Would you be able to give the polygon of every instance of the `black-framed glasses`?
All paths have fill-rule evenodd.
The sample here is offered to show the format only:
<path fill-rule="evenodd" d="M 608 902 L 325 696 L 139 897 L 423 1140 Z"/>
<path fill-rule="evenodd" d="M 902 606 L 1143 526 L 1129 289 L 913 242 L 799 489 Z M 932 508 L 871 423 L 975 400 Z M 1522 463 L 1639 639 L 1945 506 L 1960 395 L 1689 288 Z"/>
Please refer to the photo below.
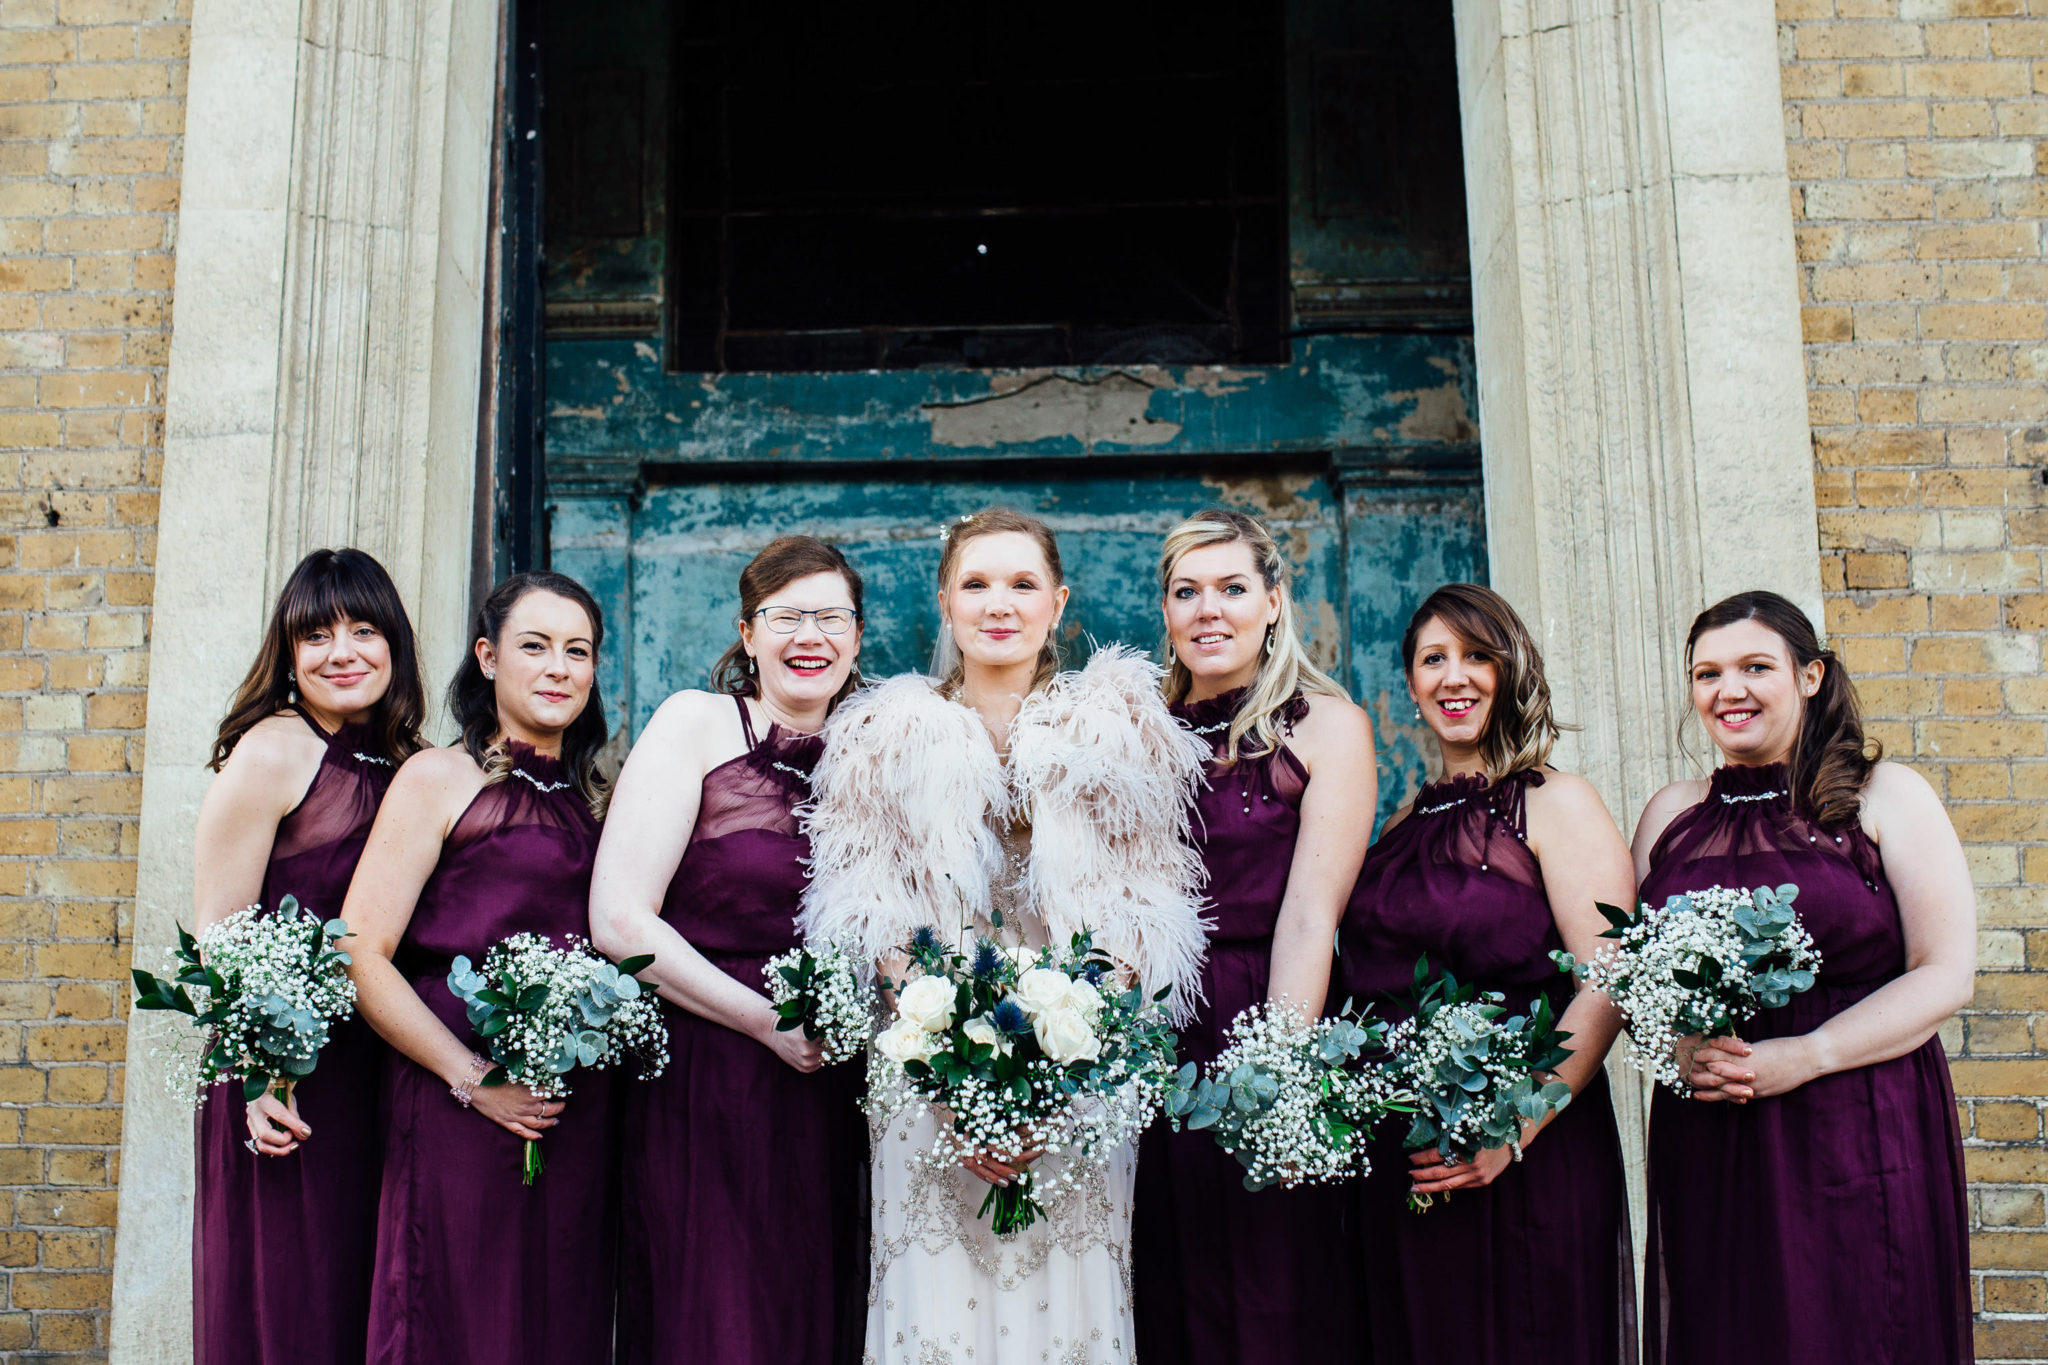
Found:
<path fill-rule="evenodd" d="M 791 634 L 797 631 L 806 617 L 812 618 L 823 633 L 830 635 L 844 634 L 859 617 L 860 613 L 852 609 L 842 608 L 803 610 L 779 606 L 768 606 L 756 610 L 754 616 L 764 617 L 768 629 L 779 634 Z"/>

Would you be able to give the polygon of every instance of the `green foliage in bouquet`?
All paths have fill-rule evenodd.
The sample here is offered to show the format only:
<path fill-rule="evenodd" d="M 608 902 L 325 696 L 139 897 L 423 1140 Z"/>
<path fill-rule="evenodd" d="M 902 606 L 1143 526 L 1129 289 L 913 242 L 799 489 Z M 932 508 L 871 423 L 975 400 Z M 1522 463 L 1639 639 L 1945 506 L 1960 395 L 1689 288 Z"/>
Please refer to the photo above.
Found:
<path fill-rule="evenodd" d="M 254 906 L 226 918 L 197 938 L 179 925 L 171 979 L 133 968 L 137 1009 L 187 1014 L 204 1039 L 199 1057 L 172 1064 L 170 1079 L 173 1091 L 195 1102 L 218 1080 L 241 1076 L 245 1100 L 252 1101 L 274 1088 L 288 1096 L 291 1087 L 314 1072 L 332 1022 L 352 1014 L 355 993 L 347 972 L 352 957 L 336 945 L 352 934 L 342 919 L 320 920 L 287 894 L 269 916 Z"/>
<path fill-rule="evenodd" d="M 1517 1142 L 1524 1122 L 1539 1122 L 1569 1102 L 1571 1089 L 1561 1081 L 1544 1079 L 1571 1055 L 1547 999 L 1539 995 L 1526 1015 L 1508 1015 L 1500 992 L 1483 992 L 1445 972 L 1432 979 L 1426 957 L 1418 960 L 1415 975 L 1415 1014 L 1392 1031 L 1387 1042 L 1393 1055 L 1387 1065 L 1396 1084 L 1414 1093 L 1419 1105 L 1403 1145 L 1414 1151 L 1434 1146 L 1445 1162 L 1465 1161 L 1477 1152 Z"/>
<path fill-rule="evenodd" d="M 1184 1065 L 1167 1088 L 1164 1105 L 1168 1119 L 1191 1130 L 1207 1130 L 1245 1169 L 1244 1186 L 1252 1191 L 1366 1175 L 1370 1168 L 1364 1147 L 1372 1129 L 1390 1113 L 1413 1112 L 1412 1098 L 1392 1089 L 1380 1068 L 1365 1063 L 1365 1054 L 1383 1045 L 1389 1025 L 1356 1012 L 1349 1001 L 1336 1017 L 1304 1022 L 1297 1010 L 1253 1005 L 1231 1023 L 1228 1043 L 1205 1078 L 1193 1062 Z"/>
<path fill-rule="evenodd" d="M 871 1073 L 871 1104 L 885 1110 L 896 1102 L 891 1067 L 915 1096 L 948 1107 L 954 1120 L 929 1159 L 946 1166 L 971 1156 L 1045 1149 L 1065 1155 L 1062 1182 L 1137 1134 L 1157 1109 L 1163 1085 L 1175 1068 L 1177 1038 L 1159 1008 L 1170 989 L 1148 996 L 1137 986 L 1118 988 L 1116 965 L 1086 931 L 1073 935 L 1064 954 L 1047 949 L 1008 948 L 982 937 L 966 949 L 955 948 L 924 927 L 908 946 L 911 972 L 903 983 L 882 983 L 896 992 L 896 1019 L 876 1040 L 877 1073 Z M 1045 1211 L 1034 1192 L 1041 1177 L 1031 1170 L 1012 1185 L 992 1185 L 979 1210 L 999 1236 L 1030 1227 Z"/>

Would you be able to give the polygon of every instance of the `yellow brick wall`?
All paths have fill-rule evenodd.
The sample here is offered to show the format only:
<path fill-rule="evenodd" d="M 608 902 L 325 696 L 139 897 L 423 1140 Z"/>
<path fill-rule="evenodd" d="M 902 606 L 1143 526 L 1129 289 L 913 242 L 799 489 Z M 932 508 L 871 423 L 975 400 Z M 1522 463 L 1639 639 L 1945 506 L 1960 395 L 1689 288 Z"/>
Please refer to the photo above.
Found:
<path fill-rule="evenodd" d="M 1950 802 L 1982 890 L 1984 967 L 1975 1010 L 1949 1031 L 1973 1180 L 1971 1208 L 1985 1359 L 2048 1359 L 2048 1155 L 2040 1113 L 2048 1087 L 2048 967 L 2048 589 L 2042 575 L 2048 516 L 2048 271 L 2041 228 L 2048 183 L 2048 0 L 1942 0 L 1779 0 L 1786 121 L 1805 315 L 1829 628 L 1859 678 L 1879 736 L 1934 780 Z M 168 338 L 188 0 L 0 0 L 0 1022 L 0 1360 L 93 1358 L 102 1353 L 113 1242 L 124 1009 L 165 347 Z"/>
<path fill-rule="evenodd" d="M 162 446 L 162 386 L 169 327 L 188 23 L 182 0 L 0 0 L 0 1282 L 0 1360 L 56 1361 L 102 1357 L 113 1254 L 128 948 L 139 800 L 154 532 Z"/>
<path fill-rule="evenodd" d="M 2048 686 L 2042 671 L 2048 608 L 2042 557 L 2048 536 L 2048 292 L 2042 225 L 2048 194 L 2048 0 L 1984 0 L 1778 0 L 1788 151 L 1799 258 L 1829 631 L 1860 683 L 1874 731 L 1946 796 L 1979 885 L 1982 931 L 1976 1008 L 1947 1031 L 1968 1153 L 1979 1345 L 1984 1360 L 2048 1360 L 2048 1223 L 2042 1202 L 2048 1169 L 2041 1114 L 2048 1076 Z"/>

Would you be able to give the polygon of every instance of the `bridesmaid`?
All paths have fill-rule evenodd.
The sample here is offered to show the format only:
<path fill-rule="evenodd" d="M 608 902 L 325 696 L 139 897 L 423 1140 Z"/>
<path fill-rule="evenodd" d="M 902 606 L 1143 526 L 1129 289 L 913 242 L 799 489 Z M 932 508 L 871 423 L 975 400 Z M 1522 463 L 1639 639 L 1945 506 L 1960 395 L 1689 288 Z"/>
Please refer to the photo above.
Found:
<path fill-rule="evenodd" d="M 1604 993 L 1575 989 L 1548 956 L 1560 947 L 1583 957 L 1597 951 L 1606 923 L 1595 904 L 1631 905 L 1634 889 L 1627 849 L 1593 786 L 1547 764 L 1558 733 L 1540 653 L 1513 607 L 1487 587 L 1452 583 L 1435 591 L 1412 617 L 1401 644 L 1409 694 L 1437 742 L 1444 775 L 1397 813 L 1369 852 L 1340 932 L 1343 979 L 1360 1002 L 1408 997 L 1418 956 L 1524 1011 L 1541 995 L 1560 1013 L 1573 1055 L 1557 1071 L 1575 1098 L 1541 1125 L 1526 1125 L 1518 1141 L 1452 1166 L 1430 1149 L 1409 1155 L 1400 1146 L 1405 1124 L 1389 1123 L 1375 1145 L 1373 1174 L 1358 1187 L 1356 1252 L 1362 1263 L 1374 1365 L 1441 1360 L 1484 1365 L 1623 1362 L 1635 1360 L 1633 1271 L 1621 1150 L 1602 1063 L 1620 1023 Z M 1411 1193 L 1431 1197 L 1432 1207 L 1417 1213 L 1406 1206 Z"/>
<path fill-rule="evenodd" d="M 617 1195 L 612 1071 L 577 1070 L 570 1100 L 541 1102 L 523 1084 L 479 1085 L 490 1064 L 444 979 L 457 954 L 480 963 L 491 944 L 518 932 L 536 932 L 560 941 L 586 932 L 589 882 L 604 788 L 595 766 L 606 732 L 594 671 L 603 619 L 586 589 L 560 574 L 516 574 L 494 588 L 479 610 L 474 647 L 449 689 L 461 744 L 418 754 L 398 771 L 345 907 L 359 938 L 353 970 L 362 1010 L 386 1041 L 384 1167 L 367 1359 L 373 1365 L 437 1365 L 535 1358 L 598 1363 L 610 1358 Z M 546 1138 L 548 1169 L 530 1189 L 521 1185 L 523 1140 Z"/>
<path fill-rule="evenodd" d="M 618 1358 L 625 1365 L 859 1361 L 866 1311 L 866 1124 L 860 1109 L 861 1067 L 848 1063 L 820 1073 L 819 1046 L 796 1031 L 781 1032 L 763 990 L 763 964 L 800 943 L 795 927 L 810 848 L 794 816 L 824 742 L 816 735 L 832 708 L 857 686 L 863 583 L 839 551 L 807 535 L 775 539 L 740 574 L 739 637 L 714 669 L 713 690 L 675 693 L 653 715 L 621 773 L 592 878 L 591 919 L 598 946 L 614 958 L 653 954 L 644 978 L 681 1009 L 669 1015 L 671 1065 L 663 1078 L 627 1091 L 621 1168 L 625 1187 Z"/>
<path fill-rule="evenodd" d="M 1696 617 L 1686 642 L 1692 704 L 1724 762 L 1709 779 L 1675 782 L 1648 803 L 1634 841 L 1646 902 L 1712 886 L 1798 885 L 1795 906 L 1823 957 L 1815 988 L 1751 1019 L 1741 1038 L 1713 1039 L 1692 1054 L 1692 1100 L 1658 1089 L 1649 1133 L 1648 1359 L 1670 1365 L 1738 1360 L 1750 1365 L 1812 1360 L 1891 1360 L 1933 1365 L 1973 1360 L 1963 1155 L 1947 1065 L 1936 1030 L 1973 996 L 1975 897 L 1960 844 L 1937 796 L 1913 770 L 1883 761 L 1863 731 L 1853 682 L 1795 605 L 1771 592 L 1742 592 Z"/>
<path fill-rule="evenodd" d="M 340 915 L 349 880 L 396 766 L 418 750 L 425 705 L 411 626 L 390 576 L 370 554 L 347 548 L 312 552 L 297 565 L 278 600 L 260 649 L 215 740 L 210 767 L 219 773 L 201 804 L 195 848 L 194 905 L 200 931 L 255 902 L 272 911 L 286 894 L 323 919 Z M 194 1222 L 194 1358 L 198 1365 L 360 1365 L 374 1245 L 380 1145 L 376 1100 L 382 1046 L 359 1016 L 333 1028 L 313 1074 L 283 1098 L 272 1092 L 245 1106 L 239 1080 L 216 1087 L 199 1114 Z"/>
<path fill-rule="evenodd" d="M 1166 632 L 1173 657 L 1164 688 L 1174 713 L 1209 743 L 1208 786 L 1190 816 L 1190 831 L 1207 867 L 1212 918 L 1202 982 L 1206 1003 L 1180 1035 L 1183 1061 L 1213 1062 L 1229 1022 L 1246 1007 L 1268 1000 L 1314 1014 L 1325 1009 L 1333 963 L 1332 940 L 1365 852 L 1377 796 L 1370 720 L 1309 659 L 1301 642 L 1281 551 L 1262 523 L 1240 512 L 1211 508 L 1180 524 L 1166 538 L 1160 567 Z M 1174 1131 L 1162 1122 L 1146 1132 L 1140 1147 L 1133 1232 L 1138 1358 L 1205 1365 L 1282 1364 L 1355 1352 L 1359 1338 L 1355 1292 L 1332 1248 L 1340 1242 L 1343 1198 L 1333 1187 L 1246 1191 L 1242 1167 L 1205 1132 Z"/>

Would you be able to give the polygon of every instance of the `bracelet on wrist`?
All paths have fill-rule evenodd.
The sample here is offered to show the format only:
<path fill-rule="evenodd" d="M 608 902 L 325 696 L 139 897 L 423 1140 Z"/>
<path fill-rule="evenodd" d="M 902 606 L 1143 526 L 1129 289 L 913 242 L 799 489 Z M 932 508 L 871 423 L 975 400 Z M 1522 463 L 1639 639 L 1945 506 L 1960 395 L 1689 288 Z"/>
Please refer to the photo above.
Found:
<path fill-rule="evenodd" d="M 490 1063 L 485 1059 L 473 1053 L 469 1057 L 469 1068 L 467 1076 L 450 1087 L 450 1093 L 465 1109 L 472 1106 L 474 1090 L 490 1069 Z"/>

